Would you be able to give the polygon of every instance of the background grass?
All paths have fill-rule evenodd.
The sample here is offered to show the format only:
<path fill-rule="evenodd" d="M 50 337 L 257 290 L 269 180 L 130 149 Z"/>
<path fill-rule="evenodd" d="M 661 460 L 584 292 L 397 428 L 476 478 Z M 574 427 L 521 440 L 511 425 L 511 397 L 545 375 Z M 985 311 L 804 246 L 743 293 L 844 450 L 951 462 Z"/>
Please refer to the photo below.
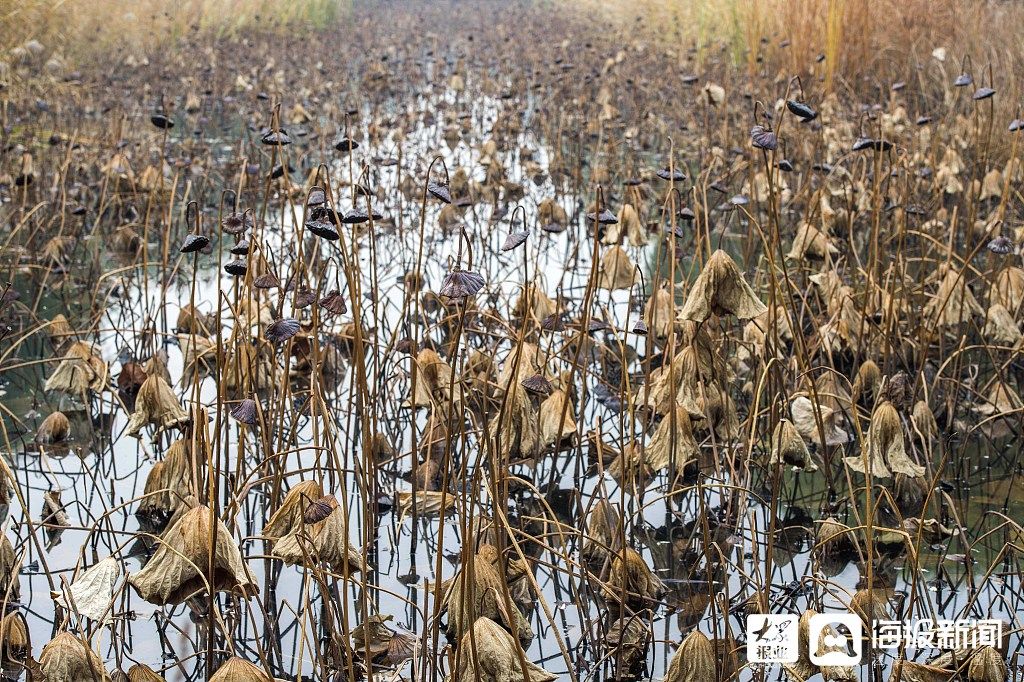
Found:
<path fill-rule="evenodd" d="M 173 41 L 189 32 L 212 32 L 218 35 L 236 35 L 245 30 L 298 26 L 309 28 L 324 28 L 343 18 L 351 8 L 350 0 L 19 0 L 1 0 L 0 5 L 0 43 L 8 52 L 33 40 L 42 43 L 46 51 L 74 61 L 101 59 L 112 51 L 129 50 L 144 53 Z"/>
<path fill-rule="evenodd" d="M 589 13 L 628 25 L 631 31 L 645 31 L 650 37 L 675 43 L 680 49 L 680 61 L 692 59 L 698 69 L 727 53 L 732 66 L 746 68 L 752 75 L 759 72 L 793 74 L 819 79 L 826 87 L 860 93 L 902 81 L 941 84 L 956 77 L 962 56 L 971 55 L 976 83 L 982 81 L 982 70 L 992 62 L 997 89 L 1016 98 L 1022 91 L 1014 75 L 1024 63 L 1024 34 L 1019 29 L 1024 18 L 1024 4 L 993 0 L 579 0 Z M 945 63 L 934 59 L 931 52 L 940 47 L 947 51 Z M 564 4 L 578 6 L 576 0 Z"/>

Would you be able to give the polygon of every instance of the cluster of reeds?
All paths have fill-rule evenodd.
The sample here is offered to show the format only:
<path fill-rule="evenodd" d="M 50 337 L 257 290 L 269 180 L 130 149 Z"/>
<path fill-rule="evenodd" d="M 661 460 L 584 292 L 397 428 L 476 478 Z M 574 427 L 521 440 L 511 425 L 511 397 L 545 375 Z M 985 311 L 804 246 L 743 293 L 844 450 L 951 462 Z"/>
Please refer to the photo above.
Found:
<path fill-rule="evenodd" d="M 1019 119 L 1003 119 L 994 105 L 1008 75 L 964 61 L 941 87 L 955 94 L 940 101 L 913 82 L 888 89 L 867 107 L 806 80 L 714 72 L 666 76 L 671 53 L 636 36 L 609 42 L 603 24 L 531 4 L 399 4 L 360 9 L 337 31 L 258 34 L 215 42 L 200 32 L 134 66 L 56 76 L 43 43 L 10 67 L 0 143 L 0 256 L 7 280 L 0 302 L 0 370 L 4 379 L 0 503 L 9 522 L 0 535 L 0 656 L 9 675 L 56 680 L 440 680 L 664 679 L 693 682 L 764 677 L 744 655 L 746 614 L 797 613 L 803 654 L 783 671 L 788 678 L 1003 681 L 1020 647 L 1022 499 L 1019 495 L 1024 286 Z M 811 615 L 842 610 L 873 618 L 991 618 L 1005 622 L 1005 640 L 993 646 L 866 652 L 860 666 L 815 666 L 806 652 Z"/>

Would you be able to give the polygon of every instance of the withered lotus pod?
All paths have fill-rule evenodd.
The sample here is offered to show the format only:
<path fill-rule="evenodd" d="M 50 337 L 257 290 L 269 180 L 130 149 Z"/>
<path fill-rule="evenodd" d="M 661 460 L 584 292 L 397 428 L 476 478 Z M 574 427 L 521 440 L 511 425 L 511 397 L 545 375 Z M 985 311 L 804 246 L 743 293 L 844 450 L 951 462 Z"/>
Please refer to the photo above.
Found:
<path fill-rule="evenodd" d="M 502 247 L 502 251 L 511 251 L 525 243 L 530 234 L 528 230 L 524 230 L 522 231 L 512 232 L 507 237 Z"/>
<path fill-rule="evenodd" d="M 335 289 L 328 292 L 326 296 L 320 300 L 318 304 L 321 308 L 330 313 L 337 315 L 347 313 L 347 306 L 344 298 L 339 291 Z"/>
<path fill-rule="evenodd" d="M 264 145 L 271 146 L 282 146 L 291 144 L 291 139 L 285 129 L 281 128 L 281 129 L 269 131 L 262 136 L 261 141 Z"/>
<path fill-rule="evenodd" d="M 129 576 L 128 581 L 146 601 L 156 605 L 179 604 L 195 594 L 206 590 L 204 577 L 207 572 L 214 531 L 217 535 L 214 562 L 213 590 L 224 591 L 246 598 L 258 593 L 258 588 L 247 568 L 235 540 L 219 517 L 211 526 L 211 509 L 202 505 L 197 505 L 177 518 L 160 538 L 157 550 L 142 570 Z"/>
<path fill-rule="evenodd" d="M 317 301 L 317 291 L 309 288 L 304 285 L 300 285 L 296 293 L 294 306 L 298 309 L 303 309 L 307 308 Z"/>
<path fill-rule="evenodd" d="M 662 168 L 657 171 L 656 175 L 663 180 L 677 182 L 685 180 L 685 175 L 681 170 L 677 169 Z"/>
<path fill-rule="evenodd" d="M 297 334 L 300 328 L 300 324 L 296 319 L 290 318 L 283 318 L 276 321 L 267 327 L 265 331 L 265 335 L 268 340 L 276 344 L 283 343 Z"/>
<path fill-rule="evenodd" d="M 0 668 L 15 673 L 15 680 L 18 676 L 18 671 L 25 666 L 31 653 L 31 641 L 28 625 L 23 615 L 18 611 L 12 611 L 0 619 Z M 4 598 L 0 596 L 0 602 Z"/>
<path fill-rule="evenodd" d="M 338 506 L 337 498 L 333 495 L 325 495 L 313 501 L 308 505 L 303 513 L 303 522 L 308 525 L 319 523 L 328 517 Z"/>
<path fill-rule="evenodd" d="M 241 277 L 246 274 L 248 267 L 246 260 L 242 258 L 237 258 L 227 263 L 224 267 L 225 271 L 229 274 L 236 277 Z"/>
<path fill-rule="evenodd" d="M 157 112 L 150 116 L 150 122 L 157 128 L 163 130 L 168 130 L 174 127 L 174 121 L 167 115 L 161 112 Z"/>
<path fill-rule="evenodd" d="M 757 124 L 752 127 L 750 134 L 752 144 L 756 148 L 768 151 L 773 151 L 777 149 L 778 141 L 776 134 L 771 130 L 760 124 Z"/>
<path fill-rule="evenodd" d="M 393 616 L 376 614 L 370 616 L 352 630 L 353 649 L 357 655 L 367 657 L 372 663 L 384 666 L 396 666 L 415 656 L 417 639 L 413 634 L 403 631 L 399 632 L 387 626 L 387 622 L 393 619 Z"/>
<path fill-rule="evenodd" d="M 41 670 L 47 682 L 82 682 L 87 680 L 98 682 L 111 682 L 102 661 L 87 644 L 69 632 L 62 632 L 43 647 L 39 660 Z"/>
<path fill-rule="evenodd" d="M 682 318 L 698 322 L 704 322 L 713 314 L 719 315 L 732 314 L 741 319 L 748 319 L 756 317 L 766 312 L 767 308 L 758 298 L 747 283 L 733 259 L 724 250 L 716 250 L 707 262 L 694 283 L 681 312 Z"/>
<path fill-rule="evenodd" d="M 144 664 L 135 664 L 128 670 L 127 677 L 129 682 L 163 682 L 164 678 L 159 675 L 148 666 Z"/>
<path fill-rule="evenodd" d="M 210 245 L 210 239 L 204 235 L 190 233 L 185 238 L 179 250 L 182 253 L 193 253 L 198 252 Z"/>
<path fill-rule="evenodd" d="M 646 324 L 642 319 L 638 319 L 634 324 L 632 329 L 632 333 L 641 336 L 648 336 L 648 328 Z"/>
<path fill-rule="evenodd" d="M 340 237 L 339 233 L 332 223 L 326 220 L 309 220 L 305 222 L 305 227 L 316 236 L 329 241 L 337 241 Z"/>
<path fill-rule="evenodd" d="M 429 194 L 446 204 L 451 204 L 452 198 L 449 186 L 447 184 L 430 181 L 427 184 L 427 190 Z"/>
<path fill-rule="evenodd" d="M 346 136 L 338 140 L 334 145 L 335 150 L 347 153 L 352 151 L 359 147 L 359 143 Z"/>
<path fill-rule="evenodd" d="M 210 682 L 275 682 L 272 678 L 263 670 L 251 663 L 234 655 L 222 664 L 214 675 L 210 677 Z"/>
<path fill-rule="evenodd" d="M 858 137 L 853 144 L 851 148 L 853 152 L 861 151 L 873 148 L 876 142 L 873 138 L 865 137 Z"/>
<path fill-rule="evenodd" d="M 787 100 L 786 103 L 787 108 L 791 113 L 800 118 L 802 122 L 808 122 L 813 120 L 818 117 L 818 112 L 804 102 L 793 100 Z"/>
<path fill-rule="evenodd" d="M 794 171 L 795 167 L 792 162 L 787 159 L 783 158 L 776 163 L 776 167 L 783 171 L 788 173 Z"/>
<path fill-rule="evenodd" d="M 70 422 L 66 415 L 60 411 L 55 411 L 46 417 L 40 425 L 37 431 L 36 438 L 36 442 L 40 444 L 53 444 L 65 442 L 70 437 L 71 427 Z"/>
<path fill-rule="evenodd" d="M 459 301 L 471 296 L 475 296 L 483 287 L 485 282 L 483 277 L 477 273 L 466 270 L 456 269 L 445 276 L 438 294 L 443 297 Z"/>
<path fill-rule="evenodd" d="M 1005 236 L 1000 235 L 992 239 L 987 245 L 988 250 L 999 255 L 1006 255 L 1012 253 L 1014 249 L 1014 242 Z"/>
<path fill-rule="evenodd" d="M 531 393 L 547 396 L 552 392 L 553 387 L 550 381 L 541 374 L 534 374 L 520 381 L 522 386 Z"/>
<path fill-rule="evenodd" d="M 607 207 L 598 212 L 591 212 L 586 214 L 586 217 L 589 222 L 596 222 L 602 225 L 612 225 L 618 223 L 618 218 Z"/>
<path fill-rule="evenodd" d="M 467 631 L 458 644 L 460 654 L 457 659 L 453 682 L 552 682 L 559 677 L 530 662 L 515 640 L 506 630 L 489 618 L 480 616 L 472 625 L 472 632 Z M 523 669 L 521 660 L 526 660 L 526 670 Z"/>
<path fill-rule="evenodd" d="M 9 601 L 17 601 L 20 596 L 20 577 L 17 569 L 18 561 L 13 545 L 5 534 L 0 534 L 0 601 L 4 600 L 5 595 L 9 597 Z"/>
<path fill-rule="evenodd" d="M 148 377 L 141 387 L 136 397 L 135 411 L 131 416 L 127 428 L 127 433 L 132 436 L 138 438 L 143 427 L 150 425 L 157 426 L 157 434 L 171 428 L 181 427 L 189 423 L 189 415 L 181 405 L 170 386 L 160 375 L 155 374 Z"/>
<path fill-rule="evenodd" d="M 258 407 L 256 401 L 250 398 L 246 398 L 239 402 L 230 412 L 232 418 L 241 423 L 249 425 L 255 425 L 258 420 Z"/>
<path fill-rule="evenodd" d="M 280 280 L 274 273 L 265 273 L 258 276 L 252 282 L 254 288 L 261 289 L 268 289 L 280 287 Z"/>
<path fill-rule="evenodd" d="M 972 84 L 974 81 L 971 73 L 963 72 L 956 77 L 954 81 L 954 87 L 965 87 Z"/>
<path fill-rule="evenodd" d="M 1024 129 L 1024 119 L 1017 118 L 1012 120 L 1008 127 L 1008 132 L 1017 132 Z"/>
<path fill-rule="evenodd" d="M 234 212 L 229 214 L 222 219 L 221 224 L 222 231 L 228 234 L 237 235 L 253 228 L 255 223 L 252 213 L 249 210 L 244 212 Z"/>
<path fill-rule="evenodd" d="M 245 256 L 249 253 L 251 245 L 250 240 L 243 238 L 231 246 L 229 250 L 230 253 L 237 256 Z"/>
<path fill-rule="evenodd" d="M 666 672 L 665 682 L 710 682 L 716 679 L 717 675 L 716 664 L 717 656 L 714 645 L 708 637 L 698 630 L 693 630 L 683 641 L 672 657 Z"/>
<path fill-rule="evenodd" d="M 993 97 L 996 92 L 993 88 L 989 87 L 981 87 L 976 90 L 972 96 L 972 100 L 979 101 L 984 100 Z"/>
<path fill-rule="evenodd" d="M 324 205 L 327 201 L 326 193 L 324 189 L 318 186 L 312 186 L 310 189 L 306 202 L 306 207 L 311 208 Z"/>

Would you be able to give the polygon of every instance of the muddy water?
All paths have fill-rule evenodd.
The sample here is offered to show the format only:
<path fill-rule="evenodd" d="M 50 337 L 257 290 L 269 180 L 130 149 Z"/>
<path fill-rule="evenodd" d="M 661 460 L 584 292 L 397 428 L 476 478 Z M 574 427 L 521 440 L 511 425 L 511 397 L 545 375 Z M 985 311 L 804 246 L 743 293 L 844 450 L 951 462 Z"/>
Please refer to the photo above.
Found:
<path fill-rule="evenodd" d="M 568 452 L 534 466 L 515 466 L 512 473 L 535 482 L 563 523 L 578 527 L 598 496 L 619 501 L 626 510 L 632 537 L 671 589 L 655 617 L 646 675 L 659 678 L 681 637 L 695 624 L 708 634 L 729 632 L 744 641 L 742 596 L 750 593 L 749 576 L 769 585 L 769 602 L 778 609 L 841 610 L 863 577 L 855 561 L 825 569 L 811 560 L 809 534 L 828 496 L 819 475 L 788 473 L 778 496 L 778 522 L 770 575 L 764 575 L 770 490 L 751 491 L 739 527 L 723 531 L 720 543 L 732 565 L 715 577 L 690 572 L 685 538 L 699 532 L 701 512 L 722 507 L 725 475 L 667 503 L 663 476 L 639 496 L 619 489 L 612 478 L 589 473 L 580 453 Z M 57 406 L 71 413 L 76 425 L 76 445 L 62 457 L 19 448 L 8 454 L 33 519 L 38 520 L 44 491 L 59 489 L 73 527 L 50 540 L 40 534 L 42 550 L 28 540 L 23 510 L 10 508 L 8 534 L 26 553 L 21 600 L 31 627 L 35 656 L 58 626 L 44 566 L 55 581 L 71 580 L 75 570 L 111 554 L 122 559 L 124 572 L 138 571 L 147 548 L 136 542 L 135 498 L 164 445 L 125 437 L 126 415 L 105 401 L 88 417 L 71 403 L 43 395 L 44 369 L 37 365 L 20 371 L 4 388 L 3 405 L 30 424 Z M 331 385 L 329 397 L 347 477 L 332 484 L 349 513 L 352 539 L 370 538 L 374 588 L 342 583 L 337 586 L 354 621 L 366 599 L 399 626 L 420 634 L 433 611 L 432 594 L 425 586 L 453 575 L 462 542 L 458 518 L 422 518 L 414 535 L 412 521 L 390 508 L 374 519 L 362 516 L 361 490 L 354 473 L 356 422 L 351 413 L 354 373 L 347 366 Z M 474 269 L 486 277 L 491 303 L 506 313 L 524 280 L 537 276 L 548 295 L 580 300 L 590 272 L 590 241 L 583 238 L 582 202 L 547 178 L 540 184 L 520 175 L 515 151 L 505 166 L 526 191 L 518 216 L 532 232 L 523 250 L 501 253 L 514 208 L 478 205 L 466 213 Z M 326 635 L 311 625 L 321 610 L 318 588 L 299 570 L 264 558 L 267 549 L 258 534 L 271 511 L 260 488 L 240 485 L 241 462 L 230 461 L 234 489 L 247 491 L 229 522 L 258 581 L 266 609 L 229 600 L 223 604 L 227 620 L 237 626 L 236 653 L 273 660 L 280 678 L 319 676 L 310 653 Z M 412 449 L 411 414 L 400 405 L 408 397 L 407 358 L 383 352 L 392 336 L 409 333 L 402 315 L 403 275 L 417 266 L 419 203 L 397 199 L 398 166 L 375 169 L 373 179 L 390 199 L 380 208 L 396 225 L 359 240 L 365 311 L 377 338 L 367 363 L 371 383 L 386 387 L 374 407 L 376 420 L 400 453 Z M 932 548 L 924 548 L 926 569 L 915 575 L 896 564 L 896 592 L 917 595 L 913 617 L 997 617 L 1015 622 L 1022 607 L 1015 566 L 1000 563 L 987 577 L 984 570 L 1004 539 L 998 534 L 979 546 L 948 550 L 973 556 L 978 563 L 969 569 Z M 194 679 L 201 674 L 205 632 L 190 606 L 155 609 L 126 586 L 121 575 L 114 623 L 99 635 L 99 651 L 112 667 L 128 668 L 135 660 L 163 669 L 168 680 Z M 536 637 L 527 655 L 564 679 L 570 677 L 556 638 L 568 647 L 578 679 L 601 678 L 599 612 L 577 572 L 566 572 L 564 558 L 545 553 L 535 575 L 546 607 L 530 614 Z M 162 289 L 159 276 L 143 281 L 139 275 L 125 278 L 109 302 L 98 342 L 116 377 L 129 338 L 123 333 L 148 318 L 173 322 L 191 295 L 187 280 Z M 1002 471 L 986 472 L 980 465 L 969 477 L 970 501 L 963 521 L 973 538 L 998 525 L 993 510 L 1022 518 L 1021 489 Z M 478 153 L 464 142 L 448 147 L 440 123 L 422 126 L 406 137 L 400 155 L 417 163 L 401 170 L 422 179 L 427 161 L 438 153 L 450 168 L 476 165 Z M 452 259 L 460 257 L 459 238 L 433 227 L 438 208 L 430 204 L 422 270 L 427 289 L 436 290 Z M 577 422 L 618 442 L 625 422 L 591 377 Z M 268 214 L 265 237 L 280 272 L 287 272 L 299 215 L 286 211 Z M 195 299 L 204 312 L 215 309 L 218 289 L 229 292 L 234 284 L 211 255 L 199 258 Z M 534 207 L 543 198 L 556 194 L 574 220 L 568 231 L 554 236 L 538 230 Z M 628 329 L 640 313 L 627 292 L 599 292 L 596 306 L 616 327 Z M 297 444 L 307 446 L 290 455 L 286 469 L 295 472 L 317 465 L 310 421 L 296 412 Z M 230 423 L 220 433 L 223 453 L 254 452 L 253 436 Z M 473 129 L 486 130 L 503 103 L 482 99 L 469 107 Z M 376 482 L 382 499 L 411 488 L 397 473 L 408 467 L 408 458 Z M 174 380 L 182 377 L 182 351 L 170 338 L 160 337 Z M 550 152 L 527 132 L 518 144 L 538 149 L 534 160 L 546 168 Z M 809 598 L 812 579 L 825 573 L 829 584 L 824 601 Z M 512 513 L 532 513 L 538 502 L 523 494 L 512 501 Z M 204 404 L 217 400 L 213 379 L 204 379 L 199 391 Z M 336 187 L 349 184 L 347 163 L 331 168 Z M 652 253 L 631 249 L 635 262 L 651 262 Z M 348 189 L 341 189 L 340 206 L 351 205 Z M 55 314 L 60 304 L 55 297 L 43 316 Z M 427 415 L 416 414 L 416 426 L 423 431 Z M 327 282 L 343 280 L 328 267 Z M 978 451 L 971 458 L 982 461 L 992 453 Z M 397 156 L 398 148 L 369 152 Z M 446 556 L 435 575 L 437 551 Z M 499 347 L 499 358 L 511 348 L 508 340 Z M 222 507 L 232 502 L 224 488 Z M 865 679 L 872 666 L 857 669 Z M 1014 635 L 1011 652 L 1021 647 Z"/>

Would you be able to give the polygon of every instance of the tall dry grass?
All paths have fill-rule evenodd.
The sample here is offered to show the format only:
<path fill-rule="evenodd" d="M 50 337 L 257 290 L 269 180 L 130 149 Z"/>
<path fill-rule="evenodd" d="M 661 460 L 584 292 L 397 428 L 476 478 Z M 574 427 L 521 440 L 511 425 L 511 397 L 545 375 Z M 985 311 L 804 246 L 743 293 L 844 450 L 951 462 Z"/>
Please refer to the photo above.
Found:
<path fill-rule="evenodd" d="M 234 35 L 249 29 L 269 29 L 287 26 L 326 27 L 350 10 L 352 0 L 156 0 L 1 0 L 0 5 L 0 45 L 11 50 L 33 40 L 43 44 L 47 51 L 72 59 L 102 59 L 113 51 L 128 49 L 143 52 L 156 49 L 190 32 L 207 31 L 222 35 Z"/>
<path fill-rule="evenodd" d="M 859 92 L 878 86 L 888 88 L 894 81 L 933 80 L 944 71 L 953 79 L 965 54 L 971 57 L 978 82 L 987 63 L 992 63 L 1001 92 L 1015 97 L 1021 90 L 1013 75 L 1024 63 L 1024 35 L 1018 30 L 1024 17 L 1024 4 L 992 0 L 581 0 L 582 6 L 595 15 L 620 20 L 626 25 L 646 27 L 652 37 L 677 42 L 681 55 L 693 56 L 700 67 L 723 52 L 730 55 L 732 64 L 756 72 L 799 74 L 820 79 L 827 87 Z M 948 56 L 943 64 L 931 56 L 934 49 L 943 48 Z"/>

